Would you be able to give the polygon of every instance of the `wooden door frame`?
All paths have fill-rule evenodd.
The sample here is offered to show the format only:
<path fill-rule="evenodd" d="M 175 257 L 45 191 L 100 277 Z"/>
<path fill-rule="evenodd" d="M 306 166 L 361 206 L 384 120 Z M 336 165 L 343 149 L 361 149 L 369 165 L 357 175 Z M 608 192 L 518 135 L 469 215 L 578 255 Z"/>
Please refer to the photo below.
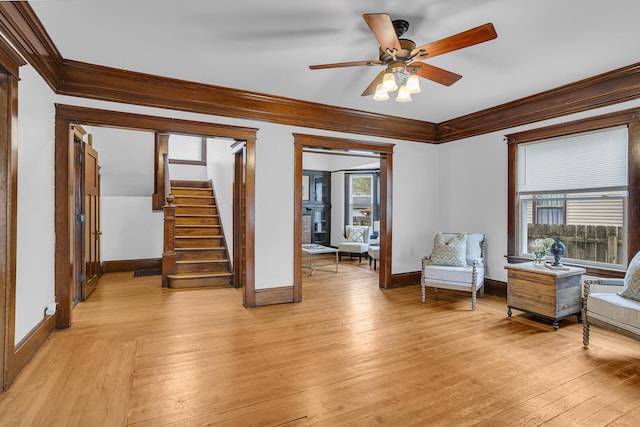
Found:
<path fill-rule="evenodd" d="M 69 183 L 72 171 L 69 138 L 71 125 L 75 124 L 118 127 L 128 129 L 162 133 L 176 133 L 216 138 L 229 138 L 235 141 L 247 141 L 246 184 L 246 216 L 244 253 L 246 269 L 247 270 L 245 288 L 255 292 L 255 269 L 254 237 L 255 217 L 254 213 L 255 201 L 255 150 L 257 129 L 170 118 L 104 110 L 60 104 L 56 104 L 55 139 L 55 291 L 58 308 L 56 325 L 58 329 L 70 328 L 72 321 L 72 262 L 70 254 L 70 199 L 73 195 L 73 186 Z"/>
<path fill-rule="evenodd" d="M 393 287 L 391 270 L 392 264 L 392 201 L 393 149 L 396 144 L 370 142 L 351 139 L 320 136 L 294 133 L 294 265 L 293 302 L 301 302 L 302 296 L 302 192 L 303 148 L 315 148 L 339 150 L 353 150 L 374 152 L 380 154 L 380 250 L 379 287 L 384 290 Z"/>

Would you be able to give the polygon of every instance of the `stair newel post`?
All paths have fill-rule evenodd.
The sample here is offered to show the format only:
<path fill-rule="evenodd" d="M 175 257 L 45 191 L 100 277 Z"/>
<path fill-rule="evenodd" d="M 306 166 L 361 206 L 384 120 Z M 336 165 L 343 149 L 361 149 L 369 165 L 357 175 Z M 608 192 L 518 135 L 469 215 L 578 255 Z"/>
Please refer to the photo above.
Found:
<path fill-rule="evenodd" d="M 175 215 L 176 207 L 173 203 L 174 198 L 170 193 L 166 198 L 166 203 L 163 208 L 164 212 L 164 246 L 162 260 L 162 287 L 169 287 L 169 282 L 168 275 L 175 274 L 177 270 L 176 263 L 175 240 Z"/>

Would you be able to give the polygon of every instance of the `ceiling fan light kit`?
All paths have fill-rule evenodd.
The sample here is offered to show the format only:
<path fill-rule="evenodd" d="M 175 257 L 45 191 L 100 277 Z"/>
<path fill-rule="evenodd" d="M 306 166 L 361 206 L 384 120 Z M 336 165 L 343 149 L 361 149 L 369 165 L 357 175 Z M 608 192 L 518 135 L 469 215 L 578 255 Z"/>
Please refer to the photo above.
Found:
<path fill-rule="evenodd" d="M 419 47 L 411 40 L 399 38 L 409 29 L 409 23 L 404 20 L 391 20 L 388 14 L 379 13 L 377 14 L 364 14 L 363 18 L 378 41 L 380 47 L 378 60 L 371 60 L 318 65 L 309 66 L 311 70 L 342 67 L 383 65 L 387 70 L 380 72 L 363 92 L 361 96 L 368 96 L 373 95 L 373 100 L 380 101 L 389 99 L 388 93 L 397 90 L 396 102 L 411 102 L 411 94 L 420 93 L 419 76 L 446 86 L 450 86 L 461 78 L 461 75 L 419 61 L 498 38 L 493 24 L 488 23 L 437 41 Z"/>
<path fill-rule="evenodd" d="M 384 101 L 389 99 L 388 92 L 384 90 L 381 83 L 376 86 L 376 90 L 373 99 L 377 101 Z"/>
<path fill-rule="evenodd" d="M 388 71 L 383 75 L 382 88 L 387 92 L 391 92 L 397 90 L 398 88 L 393 72 Z"/>
<path fill-rule="evenodd" d="M 398 91 L 398 92 L 397 96 L 395 100 L 398 102 L 409 102 L 411 101 L 411 97 L 406 85 L 402 85 Z"/>

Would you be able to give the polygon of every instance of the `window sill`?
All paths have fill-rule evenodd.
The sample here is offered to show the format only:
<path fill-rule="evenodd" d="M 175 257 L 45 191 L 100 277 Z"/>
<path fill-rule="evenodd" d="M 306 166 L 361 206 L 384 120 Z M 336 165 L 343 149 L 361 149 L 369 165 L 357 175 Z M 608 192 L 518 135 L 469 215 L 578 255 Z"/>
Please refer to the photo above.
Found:
<path fill-rule="evenodd" d="M 598 277 L 617 278 L 624 278 L 626 270 L 610 269 L 585 265 L 579 265 L 571 263 L 565 263 L 566 265 L 571 266 L 583 268 L 586 270 L 586 274 L 592 276 Z M 526 262 L 532 261 L 532 259 L 526 257 L 509 255 L 505 255 L 505 257 L 510 264 Z"/>

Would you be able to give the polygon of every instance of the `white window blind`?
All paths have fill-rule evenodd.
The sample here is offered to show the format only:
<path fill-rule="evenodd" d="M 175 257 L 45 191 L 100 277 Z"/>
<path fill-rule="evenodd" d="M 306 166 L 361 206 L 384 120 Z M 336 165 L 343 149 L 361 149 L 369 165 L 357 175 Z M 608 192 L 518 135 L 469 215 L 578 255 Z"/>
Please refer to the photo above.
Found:
<path fill-rule="evenodd" d="M 586 190 L 590 191 L 602 189 L 622 189 L 627 187 L 627 174 L 628 130 L 625 126 L 518 145 L 518 192 L 521 194 L 547 192 L 566 192 Z"/>

